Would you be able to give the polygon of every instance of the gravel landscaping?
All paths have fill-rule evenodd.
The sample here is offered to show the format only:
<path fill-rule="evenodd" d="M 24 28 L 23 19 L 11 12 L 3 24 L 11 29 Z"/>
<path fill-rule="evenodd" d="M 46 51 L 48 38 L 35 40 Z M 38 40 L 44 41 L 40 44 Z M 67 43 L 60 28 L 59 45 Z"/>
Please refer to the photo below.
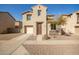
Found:
<path fill-rule="evenodd" d="M 49 37 L 51 38 L 47 40 L 79 40 L 79 35 L 75 35 L 67 36 L 63 35 L 59 35 L 57 36 L 53 37 L 55 36 Z"/>

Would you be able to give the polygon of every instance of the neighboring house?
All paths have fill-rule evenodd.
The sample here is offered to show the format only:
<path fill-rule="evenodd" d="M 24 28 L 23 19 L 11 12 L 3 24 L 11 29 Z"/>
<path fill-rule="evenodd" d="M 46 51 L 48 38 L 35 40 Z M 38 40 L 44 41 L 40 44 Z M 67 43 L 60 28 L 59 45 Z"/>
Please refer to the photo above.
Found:
<path fill-rule="evenodd" d="M 75 12 L 71 14 L 67 15 L 63 15 L 64 18 L 65 16 L 66 23 L 64 25 L 64 29 L 66 30 L 63 30 L 67 33 L 78 34 L 79 36 L 79 11 Z"/>
<path fill-rule="evenodd" d="M 20 33 L 22 28 L 22 22 L 20 21 L 16 21 L 15 24 L 15 31 L 16 33 Z"/>
<path fill-rule="evenodd" d="M 11 33 L 15 31 L 15 21 L 16 21 L 14 17 L 12 17 L 10 13 L 6 12 L 0 12 L 0 33 Z"/>

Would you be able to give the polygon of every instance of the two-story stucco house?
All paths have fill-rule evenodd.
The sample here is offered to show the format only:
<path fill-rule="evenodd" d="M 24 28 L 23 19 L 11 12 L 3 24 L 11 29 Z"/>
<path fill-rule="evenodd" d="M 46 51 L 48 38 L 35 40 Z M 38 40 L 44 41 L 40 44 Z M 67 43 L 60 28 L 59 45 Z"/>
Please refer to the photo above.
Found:
<path fill-rule="evenodd" d="M 22 32 L 25 33 L 36 35 L 46 35 L 47 30 L 46 27 L 47 26 L 46 23 L 47 23 L 46 20 L 47 16 L 46 18 L 47 11 L 46 13 L 47 7 L 40 5 L 36 5 L 38 6 L 33 6 L 32 9 L 32 11 L 28 11 L 23 13 L 23 25 Z"/>
<path fill-rule="evenodd" d="M 28 11 L 23 13 L 22 16 L 23 14 L 23 22 L 22 31 L 23 33 L 32 34 L 36 36 L 37 35 L 43 35 L 41 36 L 49 35 L 49 32 L 53 29 L 54 29 L 56 28 L 52 28 L 52 24 L 54 17 L 53 19 L 54 15 L 47 15 L 47 7 L 42 5 L 37 5 L 32 7 L 32 11 Z M 55 26 L 54 25 L 54 27 L 55 27 Z"/>

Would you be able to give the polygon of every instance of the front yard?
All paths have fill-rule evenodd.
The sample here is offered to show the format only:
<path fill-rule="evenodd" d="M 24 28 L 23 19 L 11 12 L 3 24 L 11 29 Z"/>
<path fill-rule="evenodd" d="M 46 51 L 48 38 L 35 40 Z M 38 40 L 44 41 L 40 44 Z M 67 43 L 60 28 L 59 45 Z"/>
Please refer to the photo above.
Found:
<path fill-rule="evenodd" d="M 25 48 L 29 53 L 29 54 L 34 55 L 79 55 L 79 35 L 73 35 L 71 36 L 56 36 L 55 38 L 51 38 L 47 40 L 37 41 L 35 40 L 31 41 L 33 40 L 28 41 L 29 39 L 24 42 L 23 45 Z M 30 43 L 29 44 L 29 42 L 30 42 Z"/>

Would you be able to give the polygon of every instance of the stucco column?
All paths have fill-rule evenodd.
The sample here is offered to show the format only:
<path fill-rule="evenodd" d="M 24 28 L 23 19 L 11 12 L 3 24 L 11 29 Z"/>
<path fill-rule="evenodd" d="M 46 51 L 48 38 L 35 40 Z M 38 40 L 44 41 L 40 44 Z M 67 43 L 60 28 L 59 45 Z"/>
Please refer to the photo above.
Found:
<path fill-rule="evenodd" d="M 46 19 L 46 41 L 48 38 L 48 24 Z"/>
<path fill-rule="evenodd" d="M 37 41 L 42 41 L 42 35 L 37 35 Z"/>

